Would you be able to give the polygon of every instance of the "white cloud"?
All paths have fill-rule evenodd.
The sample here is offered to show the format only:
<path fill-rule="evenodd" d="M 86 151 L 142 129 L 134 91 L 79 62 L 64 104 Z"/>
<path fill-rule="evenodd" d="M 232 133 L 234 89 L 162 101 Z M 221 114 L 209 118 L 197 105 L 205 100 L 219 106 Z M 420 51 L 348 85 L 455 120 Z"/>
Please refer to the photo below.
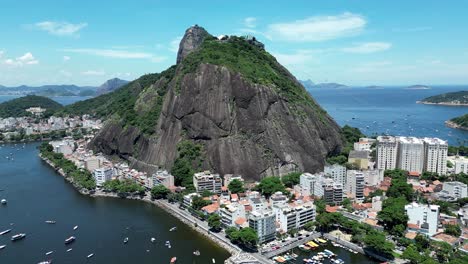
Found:
<path fill-rule="evenodd" d="M 62 51 L 74 53 L 86 54 L 89 55 L 105 57 L 124 59 L 149 59 L 154 62 L 160 62 L 166 59 L 165 57 L 160 57 L 150 53 L 144 52 L 136 52 L 124 50 L 108 49 L 93 49 L 80 48 L 76 49 L 63 49 Z"/>
<path fill-rule="evenodd" d="M 10 66 L 15 66 L 32 65 L 37 64 L 40 62 L 29 52 L 28 52 L 23 55 L 14 59 L 5 59 L 3 63 Z"/>
<path fill-rule="evenodd" d="M 298 50 L 293 53 L 285 54 L 287 53 L 275 53 L 273 54 L 280 63 L 288 66 L 301 65 L 305 64 L 313 60 L 314 58 L 314 54 L 319 52 L 320 51 L 308 50 Z"/>
<path fill-rule="evenodd" d="M 68 56 L 63 56 L 63 61 L 69 61 L 71 58 Z"/>
<path fill-rule="evenodd" d="M 74 24 L 66 22 L 46 21 L 42 21 L 44 22 L 39 22 L 34 24 L 33 27 L 40 30 L 48 32 L 50 34 L 58 36 L 71 36 L 78 37 L 79 35 L 79 31 L 84 28 L 89 24 L 85 23 L 82 23 Z"/>
<path fill-rule="evenodd" d="M 245 18 L 243 22 L 245 27 L 251 28 L 255 28 L 256 26 L 257 19 L 254 17 L 248 17 L 246 18 Z"/>
<path fill-rule="evenodd" d="M 169 50 L 173 52 L 178 52 L 179 48 L 179 45 L 182 39 L 182 36 L 179 36 L 177 37 L 170 42 L 169 46 Z"/>
<path fill-rule="evenodd" d="M 88 70 L 80 73 L 83 75 L 96 76 L 102 76 L 106 74 L 104 71 L 100 70 Z"/>
<path fill-rule="evenodd" d="M 348 47 L 341 49 L 343 52 L 352 53 L 356 53 L 365 54 L 378 52 L 387 50 L 391 48 L 392 44 L 391 43 L 383 42 L 366 42 L 368 43 L 363 43 L 355 45 L 351 47 Z"/>
<path fill-rule="evenodd" d="M 366 19 L 360 15 L 347 12 L 334 16 L 317 16 L 306 18 L 306 19 L 283 23 L 276 23 L 268 26 L 268 35 L 274 40 L 280 40 L 296 42 L 315 42 L 328 40 L 356 35 L 363 31 L 367 23 Z"/>

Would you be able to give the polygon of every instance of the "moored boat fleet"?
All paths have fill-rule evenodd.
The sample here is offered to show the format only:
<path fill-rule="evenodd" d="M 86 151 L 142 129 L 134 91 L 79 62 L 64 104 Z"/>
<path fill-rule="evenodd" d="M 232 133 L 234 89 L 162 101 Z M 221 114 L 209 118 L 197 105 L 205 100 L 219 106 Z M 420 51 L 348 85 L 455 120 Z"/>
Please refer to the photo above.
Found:
<path fill-rule="evenodd" d="M 319 252 L 308 258 L 302 259 L 303 263 L 316 264 L 328 263 L 337 264 L 343 264 L 346 262 L 338 258 L 337 254 L 327 249 L 322 250 L 324 251 Z M 309 252 L 317 249 L 322 245 L 327 245 L 327 240 L 321 238 L 317 238 L 304 244 L 298 246 L 297 248 L 305 252 Z M 284 255 L 280 255 L 272 258 L 276 263 L 296 263 L 296 259 L 298 258 L 298 255 L 291 252 Z M 333 245 L 343 247 L 340 245 L 332 242 Z M 357 251 L 352 251 L 349 249 L 353 253 Z"/>

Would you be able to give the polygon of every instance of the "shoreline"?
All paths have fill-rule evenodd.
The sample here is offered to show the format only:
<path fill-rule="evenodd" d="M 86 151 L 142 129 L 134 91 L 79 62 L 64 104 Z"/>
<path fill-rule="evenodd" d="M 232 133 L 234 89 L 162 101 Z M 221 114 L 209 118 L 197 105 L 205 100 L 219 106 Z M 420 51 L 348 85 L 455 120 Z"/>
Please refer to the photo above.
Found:
<path fill-rule="evenodd" d="M 450 106 L 455 106 L 455 107 L 457 106 L 464 107 L 468 106 L 468 104 L 458 104 L 447 102 L 434 103 L 430 102 L 420 101 L 416 101 L 417 104 L 433 105 Z"/>
<path fill-rule="evenodd" d="M 97 197 L 116 198 L 133 200 L 137 200 L 149 203 L 154 205 L 168 213 L 201 235 L 225 250 L 229 253 L 231 257 L 241 252 L 240 250 L 233 245 L 229 245 L 226 241 L 220 239 L 211 231 L 207 230 L 197 223 L 197 219 L 192 219 L 173 209 L 168 203 L 161 200 L 152 200 L 146 195 L 142 198 L 137 197 L 133 196 L 122 197 L 117 194 L 112 192 L 106 193 L 99 191 L 93 193 L 87 190 L 85 190 L 76 186 L 72 179 L 65 174 L 62 169 L 59 168 L 52 162 L 49 159 L 45 158 L 39 153 L 39 157 L 51 167 L 68 182 L 72 184 L 76 191 L 83 195 L 91 197 Z"/>
<path fill-rule="evenodd" d="M 459 125 L 452 121 L 448 120 L 446 122 L 445 120 L 445 125 L 448 127 L 455 129 L 459 129 L 461 130 L 468 131 L 468 127 L 464 127 Z"/>

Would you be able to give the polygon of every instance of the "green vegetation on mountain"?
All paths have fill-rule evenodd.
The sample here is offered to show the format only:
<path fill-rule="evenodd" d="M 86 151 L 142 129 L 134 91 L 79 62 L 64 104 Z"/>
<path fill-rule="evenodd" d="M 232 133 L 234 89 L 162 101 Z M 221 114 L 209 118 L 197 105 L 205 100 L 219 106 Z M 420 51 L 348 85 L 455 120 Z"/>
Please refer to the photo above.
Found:
<path fill-rule="evenodd" d="M 189 188 L 193 188 L 193 176 L 196 171 L 199 170 L 203 161 L 202 154 L 202 145 L 194 143 L 193 141 L 187 140 L 183 140 L 177 144 L 178 158 L 176 159 L 172 168 L 171 173 L 175 178 L 175 184 L 181 186 Z"/>
<path fill-rule="evenodd" d="M 451 104 L 455 105 L 459 104 L 460 105 L 464 104 L 468 104 L 468 91 L 459 91 L 457 92 L 451 92 L 437 95 L 425 98 L 426 99 L 421 100 L 422 103 L 443 104 Z"/>
<path fill-rule="evenodd" d="M 296 81 L 292 77 L 287 70 L 278 63 L 274 57 L 259 46 L 251 44 L 244 37 L 231 36 L 227 41 L 219 41 L 213 37 L 207 37 L 202 44 L 200 48 L 187 56 L 182 62 L 181 74 L 177 81 L 179 83 L 181 77 L 186 74 L 195 72 L 199 65 L 203 63 L 225 66 L 232 71 L 240 73 L 244 78 L 253 83 L 272 86 L 291 103 L 295 106 L 308 106 L 315 110 L 319 117 L 327 113 L 315 103 L 307 91 Z"/>
<path fill-rule="evenodd" d="M 359 130 L 359 128 L 352 127 L 348 125 L 344 125 L 341 131 L 341 135 L 344 143 L 344 146 L 342 150 L 339 154 L 327 158 L 327 163 L 332 165 L 333 164 L 337 164 L 344 165 L 347 163 L 348 159 L 349 152 L 354 149 L 354 142 L 358 142 L 360 137 L 361 138 L 366 136 Z"/>
<path fill-rule="evenodd" d="M 29 116 L 33 115 L 25 110 L 31 107 L 38 107 L 45 108 L 46 112 L 42 116 L 49 116 L 56 111 L 62 109 L 62 105 L 49 98 L 40 96 L 31 95 L 26 96 L 10 100 L 0 104 L 0 118 L 14 117 Z"/>
<path fill-rule="evenodd" d="M 76 115 L 89 114 L 101 118 L 112 118 L 123 123 L 126 126 L 133 126 L 137 127 L 146 134 L 153 134 L 162 108 L 163 99 L 168 87 L 168 84 L 175 74 L 175 66 L 173 66 L 160 73 L 150 74 L 146 74 L 114 91 L 97 97 L 75 103 L 64 108 L 60 113 Z M 156 89 L 157 96 L 155 100 L 146 106 L 148 111 L 141 110 L 136 107 L 136 103 L 140 93 L 146 93 L 153 89 Z M 157 87 L 151 86 L 162 78 L 164 79 L 164 84 Z"/>
<path fill-rule="evenodd" d="M 454 123 L 458 126 L 465 129 L 468 129 L 468 114 L 465 114 L 465 115 L 451 119 L 450 121 Z"/>

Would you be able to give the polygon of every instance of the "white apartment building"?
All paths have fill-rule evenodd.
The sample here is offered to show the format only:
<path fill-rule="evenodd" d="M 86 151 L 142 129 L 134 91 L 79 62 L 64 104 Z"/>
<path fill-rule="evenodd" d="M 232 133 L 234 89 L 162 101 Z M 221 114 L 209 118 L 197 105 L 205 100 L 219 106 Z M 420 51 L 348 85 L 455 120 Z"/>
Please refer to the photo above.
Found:
<path fill-rule="evenodd" d="M 203 171 L 205 172 L 195 173 L 193 177 L 193 182 L 194 186 L 198 193 L 201 193 L 206 190 L 216 194 L 220 194 L 221 192 L 222 182 L 221 177 L 217 174 L 213 174 L 212 175 L 210 171 Z"/>
<path fill-rule="evenodd" d="M 229 183 L 233 180 L 238 180 L 242 182 L 244 182 L 244 179 L 241 177 L 243 176 L 231 174 L 227 174 L 225 175 L 224 176 L 224 182 L 223 186 L 228 187 Z"/>
<path fill-rule="evenodd" d="M 439 205 L 427 205 L 415 203 L 412 203 L 405 206 L 405 210 L 407 214 L 409 219 L 407 224 L 413 224 L 418 226 L 420 232 L 425 233 L 430 236 L 434 235 L 437 231 L 439 215 Z"/>
<path fill-rule="evenodd" d="M 436 173 L 440 175 L 447 175 L 447 159 L 448 145 L 447 141 L 442 140 L 438 138 L 423 138 L 424 146 L 424 171 L 432 172 Z"/>
<path fill-rule="evenodd" d="M 275 220 L 275 214 L 270 210 L 264 210 L 260 211 L 253 211 L 249 216 L 249 227 L 255 230 L 259 239 L 259 244 L 261 244 L 269 241 L 274 240 L 276 231 Z"/>
<path fill-rule="evenodd" d="M 461 173 L 468 174 L 468 158 L 462 157 L 458 157 L 454 159 L 453 160 L 454 170 L 455 174 L 459 174 Z"/>
<path fill-rule="evenodd" d="M 398 144 L 397 167 L 403 170 L 410 172 L 418 172 L 420 175 L 423 171 L 424 163 L 424 145 L 423 140 L 419 139 L 415 137 L 397 137 Z"/>
<path fill-rule="evenodd" d="M 446 195 L 454 198 L 457 199 L 468 197 L 468 193 L 467 185 L 461 182 L 455 181 L 453 182 L 444 182 L 443 184 L 443 188 L 442 192 Z"/>
<path fill-rule="evenodd" d="M 160 185 L 162 185 L 169 189 L 173 187 L 174 187 L 174 176 L 165 170 L 158 170 L 157 172 L 152 175 L 152 178 L 153 186 Z"/>
<path fill-rule="evenodd" d="M 397 164 L 397 143 L 395 137 L 389 136 L 379 136 L 377 139 L 377 144 L 376 159 L 377 169 L 388 170 L 395 169 Z"/>
<path fill-rule="evenodd" d="M 316 213 L 315 211 L 315 207 L 312 202 L 308 202 L 303 204 L 296 206 L 283 205 L 277 212 L 277 218 L 280 224 L 280 229 L 284 232 L 294 229 L 299 229 L 304 226 L 307 222 L 314 221 Z"/>
<path fill-rule="evenodd" d="M 348 170 L 347 173 L 347 178 L 346 191 L 351 194 L 352 194 L 356 201 L 363 201 L 364 199 L 364 193 L 365 181 L 364 174 L 360 171 L 352 170 Z"/>
<path fill-rule="evenodd" d="M 269 199 L 270 205 L 272 207 L 278 207 L 286 204 L 288 201 L 289 200 L 288 197 L 281 192 L 277 192 L 272 195 L 271 195 Z"/>
<path fill-rule="evenodd" d="M 90 157 L 84 160 L 84 164 L 85 168 L 89 171 L 94 171 L 96 169 L 100 168 L 102 163 L 100 159 L 97 157 Z"/>
<path fill-rule="evenodd" d="M 353 146 L 354 146 L 354 150 L 359 151 L 371 151 L 371 147 L 374 142 L 376 142 L 376 140 L 375 139 L 367 138 L 360 138 L 358 142 L 355 142 Z"/>
<path fill-rule="evenodd" d="M 378 186 L 383 181 L 384 177 L 384 170 L 380 169 L 377 169 L 373 170 L 368 170 L 362 171 L 363 175 L 364 175 L 365 185 L 368 186 Z"/>
<path fill-rule="evenodd" d="M 343 185 L 347 184 L 346 183 L 346 167 L 342 166 L 338 164 L 335 164 L 331 165 L 326 165 L 324 168 L 324 172 L 325 176 L 332 178 L 335 182 L 340 183 Z"/>
<path fill-rule="evenodd" d="M 192 205 L 192 199 L 197 196 L 201 196 L 197 193 L 189 193 L 191 194 L 184 195 L 183 198 L 183 207 L 191 207 Z"/>
<path fill-rule="evenodd" d="M 236 225 L 235 224 L 235 222 L 238 218 L 243 217 L 241 218 L 246 218 L 246 214 L 245 207 L 242 205 L 238 203 L 233 203 L 231 204 L 227 204 L 224 208 L 220 208 L 219 210 L 222 224 L 227 227 Z"/>
<path fill-rule="evenodd" d="M 113 169 L 110 167 L 104 167 L 102 168 L 98 168 L 93 171 L 93 176 L 96 182 L 97 187 L 98 186 L 102 186 L 104 182 L 112 180 L 113 174 Z"/>
<path fill-rule="evenodd" d="M 311 196 L 319 196 L 319 197 L 323 196 L 323 188 L 321 187 L 321 183 L 323 178 L 323 174 L 319 173 L 315 174 L 307 173 L 303 173 L 300 177 L 300 181 L 301 191 L 302 195 Z"/>

